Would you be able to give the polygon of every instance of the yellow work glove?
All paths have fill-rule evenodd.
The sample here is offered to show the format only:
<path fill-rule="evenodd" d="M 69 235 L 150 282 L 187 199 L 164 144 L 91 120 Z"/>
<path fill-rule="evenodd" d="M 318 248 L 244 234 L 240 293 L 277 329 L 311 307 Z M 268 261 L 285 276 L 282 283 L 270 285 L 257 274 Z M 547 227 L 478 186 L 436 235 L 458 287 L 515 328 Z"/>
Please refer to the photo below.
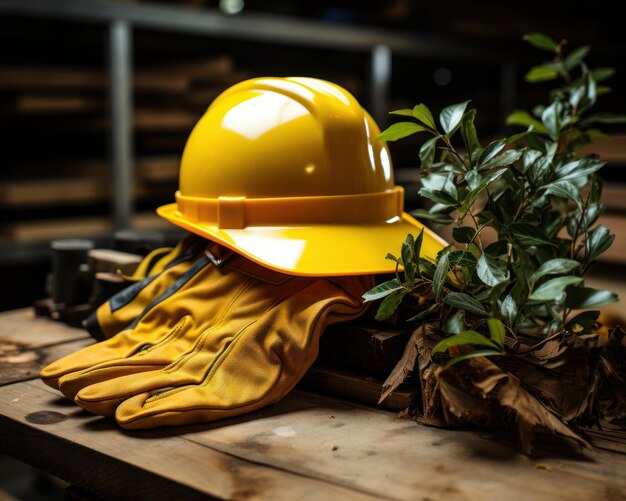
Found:
<path fill-rule="evenodd" d="M 196 237 L 184 239 L 176 248 L 174 252 L 178 255 L 162 273 L 147 277 L 115 295 L 97 309 L 88 319 L 86 323 L 87 329 L 96 337 L 114 338 L 114 342 L 96 344 L 78 352 L 69 355 L 45 367 L 40 374 L 42 380 L 51 387 L 59 389 L 59 379 L 63 376 L 80 370 L 87 369 L 102 362 L 117 358 L 122 354 L 132 354 L 136 350 L 160 339 L 166 333 L 170 319 L 160 303 L 164 301 L 171 306 L 172 296 L 179 297 L 189 288 L 198 287 L 197 271 L 208 264 L 221 263 L 220 259 L 225 259 L 235 253 L 218 245 Z M 140 329 L 135 329 L 144 316 L 156 306 L 162 316 L 155 320 L 154 325 L 142 323 Z M 134 329 L 133 341 L 123 341 Z"/>
<path fill-rule="evenodd" d="M 41 374 L 45 382 L 57 382 L 61 392 L 95 414 L 114 415 L 121 426 L 130 429 L 208 421 L 246 413 L 277 401 L 290 391 L 314 361 L 318 353 L 319 337 L 327 325 L 359 316 L 366 310 L 359 297 L 372 286 L 372 277 L 348 277 L 335 279 L 289 276 L 265 269 L 237 255 L 218 268 L 213 254 L 207 254 L 195 261 L 186 273 L 147 307 L 128 328 L 112 338 L 68 356 L 48 366 Z"/>
<path fill-rule="evenodd" d="M 158 296 L 188 270 L 198 256 L 208 245 L 208 241 L 194 235 L 189 235 L 183 239 L 173 248 L 160 248 L 153 251 L 142 260 L 131 277 L 123 277 L 129 282 L 129 286 L 113 296 L 96 310 L 85 322 L 85 326 L 94 338 L 99 339 L 109 338 L 128 326 L 154 298 Z"/>

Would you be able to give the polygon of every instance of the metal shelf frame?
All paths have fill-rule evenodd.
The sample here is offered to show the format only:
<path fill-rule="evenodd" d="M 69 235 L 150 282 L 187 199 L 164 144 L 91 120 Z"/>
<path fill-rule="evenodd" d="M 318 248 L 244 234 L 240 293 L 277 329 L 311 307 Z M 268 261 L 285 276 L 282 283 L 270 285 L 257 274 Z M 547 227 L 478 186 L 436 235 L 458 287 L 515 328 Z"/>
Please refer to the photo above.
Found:
<path fill-rule="evenodd" d="M 109 32 L 110 118 L 111 161 L 113 172 L 113 216 L 116 229 L 126 229 L 130 227 L 134 203 L 132 195 L 133 171 L 133 107 L 132 84 L 133 33 L 135 27 L 167 32 L 176 32 L 221 38 L 284 44 L 293 46 L 365 52 L 370 54 L 369 107 L 374 117 L 383 126 L 387 121 L 388 98 L 392 74 L 392 55 L 399 54 L 425 58 L 442 58 L 502 63 L 500 105 L 510 110 L 513 99 L 508 89 L 512 71 L 499 54 L 437 39 L 400 34 L 381 29 L 343 26 L 280 16 L 245 12 L 237 15 L 226 15 L 215 10 L 96 0 L 0 0 L 0 13 L 51 19 L 72 20 L 107 24 Z"/>

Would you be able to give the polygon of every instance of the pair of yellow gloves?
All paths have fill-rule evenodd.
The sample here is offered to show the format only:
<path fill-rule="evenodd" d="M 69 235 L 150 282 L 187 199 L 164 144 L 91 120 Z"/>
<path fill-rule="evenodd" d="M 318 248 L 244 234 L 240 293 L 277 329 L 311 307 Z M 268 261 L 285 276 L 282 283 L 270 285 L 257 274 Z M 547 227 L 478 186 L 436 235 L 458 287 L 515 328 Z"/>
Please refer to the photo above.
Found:
<path fill-rule="evenodd" d="M 114 417 L 124 429 L 138 429 L 216 420 L 249 412 L 278 401 L 288 393 L 313 363 L 318 353 L 319 339 L 326 325 L 359 317 L 366 309 L 360 296 L 374 284 L 370 276 L 325 278 L 289 276 L 266 269 L 216 244 L 194 237 L 187 237 L 174 249 L 158 250 L 144 260 L 131 280 L 135 282 L 100 307 L 88 322 L 88 328 L 106 339 L 52 363 L 41 372 L 41 379 L 91 413 Z"/>

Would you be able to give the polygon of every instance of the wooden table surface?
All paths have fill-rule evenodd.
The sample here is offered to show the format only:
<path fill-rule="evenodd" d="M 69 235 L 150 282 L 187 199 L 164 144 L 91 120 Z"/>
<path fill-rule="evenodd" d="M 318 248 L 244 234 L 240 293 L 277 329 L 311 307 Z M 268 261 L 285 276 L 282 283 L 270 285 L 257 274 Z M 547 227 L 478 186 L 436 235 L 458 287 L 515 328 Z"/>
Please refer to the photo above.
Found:
<path fill-rule="evenodd" d="M 0 314 L 0 450 L 108 499 L 193 499 L 199 498 L 242 499 L 350 499 L 447 500 L 484 499 L 526 500 L 549 499 L 613 500 L 626 499 L 626 433 L 615 430 L 596 431 L 591 434 L 595 449 L 584 451 L 546 435 L 540 437 L 536 457 L 528 458 L 518 453 L 512 438 L 470 432 L 432 429 L 397 417 L 394 413 L 297 390 L 275 406 L 245 416 L 216 423 L 133 432 L 122 431 L 112 419 L 90 415 L 39 381 L 36 376 L 41 365 L 92 342 L 83 331 L 43 319 L 35 319 L 27 309 Z"/>

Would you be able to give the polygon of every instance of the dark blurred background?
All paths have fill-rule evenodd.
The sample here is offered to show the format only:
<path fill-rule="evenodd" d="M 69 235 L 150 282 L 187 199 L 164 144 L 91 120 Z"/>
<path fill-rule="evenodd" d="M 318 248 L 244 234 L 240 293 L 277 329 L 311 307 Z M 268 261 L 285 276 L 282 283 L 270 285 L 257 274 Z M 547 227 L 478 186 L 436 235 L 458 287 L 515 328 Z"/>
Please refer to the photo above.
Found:
<path fill-rule="evenodd" d="M 94 237 L 98 244 L 109 245 L 113 230 L 129 227 L 162 230 L 168 227 L 153 214 L 155 207 L 174 198 L 179 157 L 192 126 L 217 94 L 240 79 L 265 75 L 302 75 L 326 78 L 348 88 L 373 114 L 383 128 L 388 122 L 387 111 L 425 102 L 436 112 L 446 105 L 470 98 L 478 111 L 479 137 L 488 139 L 507 132 L 503 119 L 509 111 L 544 103 L 550 84 L 528 85 L 522 79 L 528 68 L 550 56 L 522 42 L 522 34 L 537 31 L 568 40 L 568 47 L 591 45 L 590 66 L 616 66 L 618 71 L 610 83 L 615 92 L 600 98 L 599 111 L 626 112 L 626 39 L 617 3 L 585 4 L 531 0 L 521 3 L 486 1 L 428 2 L 401 0 L 383 2 L 255 0 L 84 1 L 0 0 L 0 107 L 2 147 L 0 185 L 0 270 L 9 286 L 0 293 L 0 310 L 24 306 L 44 295 L 45 275 L 49 267 L 49 241 L 60 237 Z M 619 235 L 614 248 L 606 257 L 611 266 L 626 264 L 625 183 L 626 147 L 622 127 L 612 126 L 613 140 L 598 145 L 597 150 L 610 162 L 604 173 L 610 205 L 609 222 Z M 417 206 L 416 169 L 418 139 L 391 144 L 397 181 L 407 187 L 407 208 Z M 124 80 L 124 65 L 130 65 L 130 79 Z M 126 88 L 132 89 L 130 101 L 124 101 Z M 117 113 L 111 113 L 111 103 L 117 103 Z"/>

